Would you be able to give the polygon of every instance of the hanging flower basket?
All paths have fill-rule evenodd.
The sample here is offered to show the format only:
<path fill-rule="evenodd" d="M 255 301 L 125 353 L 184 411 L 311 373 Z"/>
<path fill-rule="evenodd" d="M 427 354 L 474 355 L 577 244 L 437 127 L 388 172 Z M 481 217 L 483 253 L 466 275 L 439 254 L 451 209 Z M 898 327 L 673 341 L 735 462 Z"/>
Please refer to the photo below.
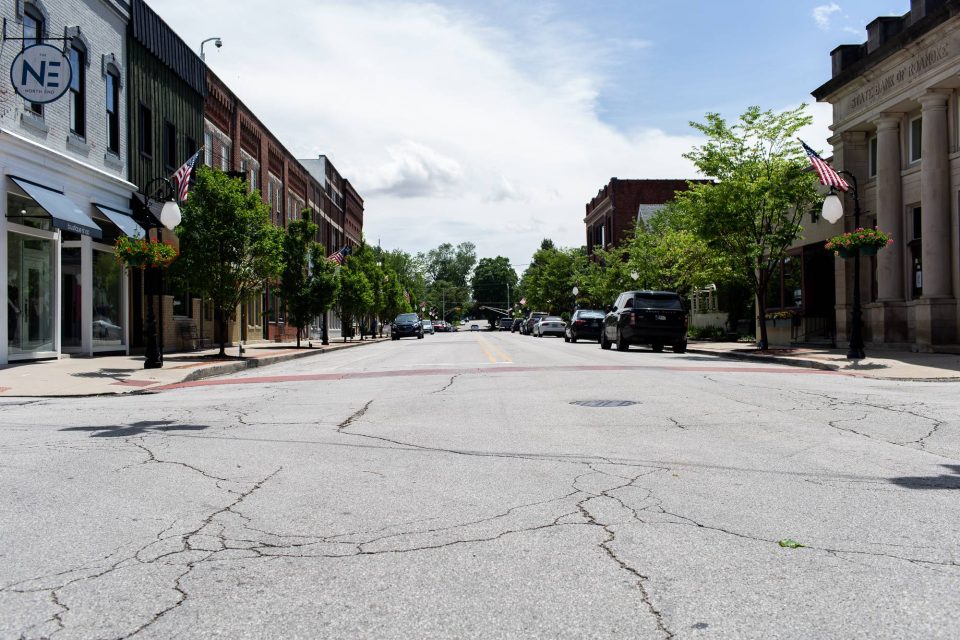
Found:
<path fill-rule="evenodd" d="M 838 256 L 844 258 L 853 258 L 857 256 L 874 256 L 880 249 L 893 243 L 893 239 L 887 234 L 877 229 L 869 229 L 859 228 L 853 231 L 830 238 L 825 245 L 825 249 L 833 251 Z"/>
<path fill-rule="evenodd" d="M 177 250 L 168 243 L 143 239 L 132 238 L 128 236 L 122 236 L 116 240 L 115 249 L 115 260 L 129 268 L 140 268 L 168 266 L 178 255 Z"/>

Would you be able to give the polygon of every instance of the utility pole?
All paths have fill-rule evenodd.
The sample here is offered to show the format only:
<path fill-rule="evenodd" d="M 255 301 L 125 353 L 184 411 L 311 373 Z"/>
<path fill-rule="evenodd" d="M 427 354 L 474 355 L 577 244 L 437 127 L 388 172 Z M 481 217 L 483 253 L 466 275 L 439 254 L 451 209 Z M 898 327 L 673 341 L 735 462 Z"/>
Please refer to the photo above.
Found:
<path fill-rule="evenodd" d="M 506 282 L 507 290 L 507 307 L 508 311 L 511 307 L 510 302 L 510 284 Z"/>

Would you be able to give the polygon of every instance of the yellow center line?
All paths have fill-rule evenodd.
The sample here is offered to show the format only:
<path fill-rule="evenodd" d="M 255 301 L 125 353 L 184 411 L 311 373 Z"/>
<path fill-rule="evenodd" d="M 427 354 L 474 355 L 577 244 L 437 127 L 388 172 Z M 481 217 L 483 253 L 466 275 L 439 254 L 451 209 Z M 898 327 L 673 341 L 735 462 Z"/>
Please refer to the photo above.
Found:
<path fill-rule="evenodd" d="M 501 358 L 501 362 L 509 363 L 513 362 L 511 357 L 498 347 L 493 345 L 480 336 L 475 336 L 481 348 L 487 356 L 491 363 L 498 363 L 497 357 Z"/>

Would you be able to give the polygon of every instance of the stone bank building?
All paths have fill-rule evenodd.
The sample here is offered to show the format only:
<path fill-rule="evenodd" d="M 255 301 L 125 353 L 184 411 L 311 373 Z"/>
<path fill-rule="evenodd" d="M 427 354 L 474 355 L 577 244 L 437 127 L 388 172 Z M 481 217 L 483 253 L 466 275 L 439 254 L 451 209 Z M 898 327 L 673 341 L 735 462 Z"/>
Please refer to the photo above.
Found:
<path fill-rule="evenodd" d="M 894 243 L 863 262 L 861 286 L 864 305 L 864 336 L 868 346 L 954 351 L 960 343 L 960 76 L 960 0 L 912 0 L 909 11 L 900 16 L 880 17 L 869 23 L 864 43 L 838 46 L 832 53 L 832 77 L 812 93 L 817 100 L 833 106 L 832 145 L 834 167 L 854 174 L 859 184 L 862 227 L 874 226 L 893 235 Z M 793 281 L 780 290 L 780 308 L 820 308 L 835 299 L 836 340 L 842 343 L 849 339 L 853 270 L 852 262 L 816 254 L 826 238 L 852 228 L 853 198 L 850 192 L 844 198 L 845 219 L 834 226 L 812 214 L 806 221 L 802 239 L 792 251 L 793 265 L 783 269 Z"/>

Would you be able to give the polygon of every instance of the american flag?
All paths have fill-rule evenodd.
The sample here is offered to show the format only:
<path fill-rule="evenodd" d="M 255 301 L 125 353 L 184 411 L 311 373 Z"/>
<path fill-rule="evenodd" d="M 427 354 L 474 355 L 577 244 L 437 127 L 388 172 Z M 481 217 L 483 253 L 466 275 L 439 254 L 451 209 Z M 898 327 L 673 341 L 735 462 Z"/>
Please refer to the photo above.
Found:
<path fill-rule="evenodd" d="M 407 303 L 410 303 L 411 299 L 410 294 L 408 290 L 404 290 L 404 297 Z"/>
<path fill-rule="evenodd" d="M 838 173 L 811 148 L 800 139 L 800 142 L 817 173 L 821 184 L 826 186 L 833 187 L 845 192 L 849 190 L 849 185 Z"/>
<path fill-rule="evenodd" d="M 343 247 L 343 248 L 327 257 L 327 261 L 328 260 L 337 264 L 342 265 L 345 258 L 348 252 L 347 247 Z"/>
<path fill-rule="evenodd" d="M 186 200 L 192 171 L 202 150 L 202 147 L 188 159 L 173 175 L 173 179 L 177 181 L 178 187 L 178 200 L 182 202 Z"/>

